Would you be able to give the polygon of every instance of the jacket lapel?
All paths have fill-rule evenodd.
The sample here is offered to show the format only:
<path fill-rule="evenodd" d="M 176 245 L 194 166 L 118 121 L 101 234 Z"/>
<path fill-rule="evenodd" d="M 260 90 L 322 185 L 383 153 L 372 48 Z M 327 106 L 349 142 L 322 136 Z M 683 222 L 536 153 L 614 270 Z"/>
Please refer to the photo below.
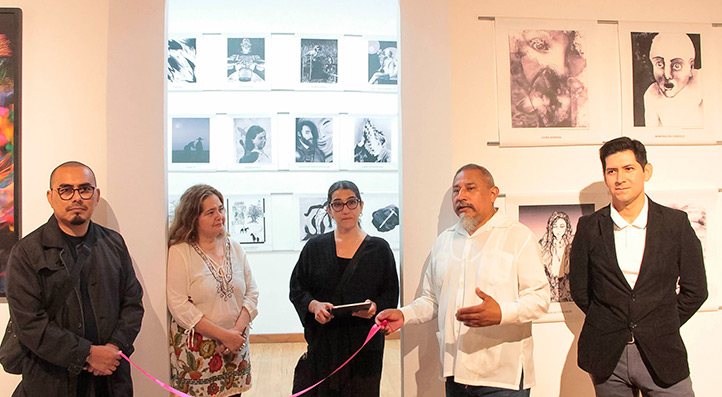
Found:
<path fill-rule="evenodd" d="M 662 240 L 663 226 L 662 215 L 659 206 L 649 199 L 648 217 L 644 253 L 637 282 L 635 287 L 643 283 L 648 278 L 647 274 L 653 274 L 652 269 L 657 261 L 656 257 L 660 249 L 660 245 Z"/>
<path fill-rule="evenodd" d="M 614 234 L 614 224 L 611 218 L 611 203 L 609 207 L 608 205 L 601 214 L 602 216 L 600 220 L 600 230 L 611 268 L 611 272 L 615 275 L 619 282 L 630 292 L 631 288 L 624 275 L 618 263 L 615 245 Z"/>

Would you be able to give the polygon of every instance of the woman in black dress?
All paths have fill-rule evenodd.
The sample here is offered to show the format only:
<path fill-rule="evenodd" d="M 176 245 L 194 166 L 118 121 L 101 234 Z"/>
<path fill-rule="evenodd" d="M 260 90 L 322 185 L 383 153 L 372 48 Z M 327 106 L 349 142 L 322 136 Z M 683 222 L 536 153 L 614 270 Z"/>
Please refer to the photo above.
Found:
<path fill-rule="evenodd" d="M 305 338 L 308 344 L 307 363 L 313 379 L 306 381 L 297 378 L 293 383 L 305 388 L 328 375 L 356 351 L 363 343 L 374 323 L 373 318 L 378 311 L 398 306 L 399 286 L 394 257 L 388 243 L 381 238 L 368 236 L 360 227 L 359 218 L 363 209 L 360 192 L 355 184 L 349 181 L 340 181 L 333 184 L 328 191 L 327 211 L 336 224 L 336 230 L 313 238 L 307 242 L 299 258 L 290 280 L 290 299 L 293 303 L 303 325 Z M 310 395 L 325 396 L 366 397 L 379 395 L 384 343 L 383 335 L 377 334 L 361 352 L 344 368 L 312 391 Z M 369 309 L 342 316 L 333 316 L 332 306 L 367 301 L 372 301 Z M 341 290 L 336 291 L 346 269 L 354 256 L 358 256 L 357 266 Z"/>

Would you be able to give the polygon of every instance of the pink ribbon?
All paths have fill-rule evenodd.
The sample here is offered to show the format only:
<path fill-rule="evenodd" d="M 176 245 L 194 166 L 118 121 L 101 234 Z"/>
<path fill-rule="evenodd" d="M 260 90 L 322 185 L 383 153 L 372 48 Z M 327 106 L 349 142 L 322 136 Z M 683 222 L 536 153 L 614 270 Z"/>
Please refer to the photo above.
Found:
<path fill-rule="evenodd" d="M 296 397 L 304 394 L 316 387 L 325 381 L 349 363 L 368 343 L 378 332 L 380 329 L 379 325 L 374 324 L 370 330 L 369 333 L 361 347 L 342 364 L 330 374 L 315 384 L 289 397 Z M 120 356 L 151 380 L 163 388 L 177 396 L 184 397 L 193 397 L 176 389 L 162 382 L 148 373 L 128 358 L 123 352 L 119 351 Z M 388 323 L 385 320 L 381 324 L 382 327 Z"/>
<path fill-rule="evenodd" d="M 376 334 L 380 329 L 380 325 L 374 324 L 370 330 L 368 335 L 362 346 L 342 364 L 335 370 L 330 374 L 315 384 L 297 393 L 290 396 L 291 397 L 296 397 L 306 393 L 319 385 L 325 381 L 349 363 L 366 345 Z M 387 324 L 387 320 L 383 320 L 381 324 L 382 327 Z"/>
<path fill-rule="evenodd" d="M 119 355 L 127 361 L 136 368 L 147 377 L 163 388 L 172 393 L 178 396 L 183 397 L 193 397 L 191 396 L 163 383 L 163 382 L 154 377 L 141 368 L 128 358 L 124 353 L 119 351 Z"/>

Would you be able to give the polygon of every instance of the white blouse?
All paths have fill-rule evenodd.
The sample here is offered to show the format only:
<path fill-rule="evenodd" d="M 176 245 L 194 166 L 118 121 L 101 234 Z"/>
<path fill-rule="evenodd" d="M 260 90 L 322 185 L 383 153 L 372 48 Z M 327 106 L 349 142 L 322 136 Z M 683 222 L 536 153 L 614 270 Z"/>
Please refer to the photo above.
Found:
<path fill-rule="evenodd" d="M 169 310 L 178 324 L 184 328 L 191 329 L 199 322 L 204 315 L 217 326 L 228 329 L 233 327 L 244 307 L 249 311 L 251 322 L 257 315 L 258 291 L 245 253 L 238 242 L 230 240 L 233 275 L 232 283 L 234 292 L 230 299 L 225 300 L 217 293 L 217 282 L 210 271 L 197 252 L 188 243 L 179 243 L 170 247 L 168 256 L 167 277 L 167 302 Z"/>

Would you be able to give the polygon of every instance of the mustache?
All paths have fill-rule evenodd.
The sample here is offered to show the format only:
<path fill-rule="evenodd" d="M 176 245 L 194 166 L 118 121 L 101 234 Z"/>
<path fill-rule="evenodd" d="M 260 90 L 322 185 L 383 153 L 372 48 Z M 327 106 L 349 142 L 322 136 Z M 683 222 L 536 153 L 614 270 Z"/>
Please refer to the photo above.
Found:
<path fill-rule="evenodd" d="M 464 200 L 462 200 L 456 203 L 455 210 L 457 211 L 463 208 L 470 208 L 474 210 L 476 210 L 475 206 L 472 204 Z"/>
<path fill-rule="evenodd" d="M 71 211 L 79 209 L 82 210 L 86 210 L 89 208 L 85 205 L 73 205 L 66 208 L 66 211 Z"/>

